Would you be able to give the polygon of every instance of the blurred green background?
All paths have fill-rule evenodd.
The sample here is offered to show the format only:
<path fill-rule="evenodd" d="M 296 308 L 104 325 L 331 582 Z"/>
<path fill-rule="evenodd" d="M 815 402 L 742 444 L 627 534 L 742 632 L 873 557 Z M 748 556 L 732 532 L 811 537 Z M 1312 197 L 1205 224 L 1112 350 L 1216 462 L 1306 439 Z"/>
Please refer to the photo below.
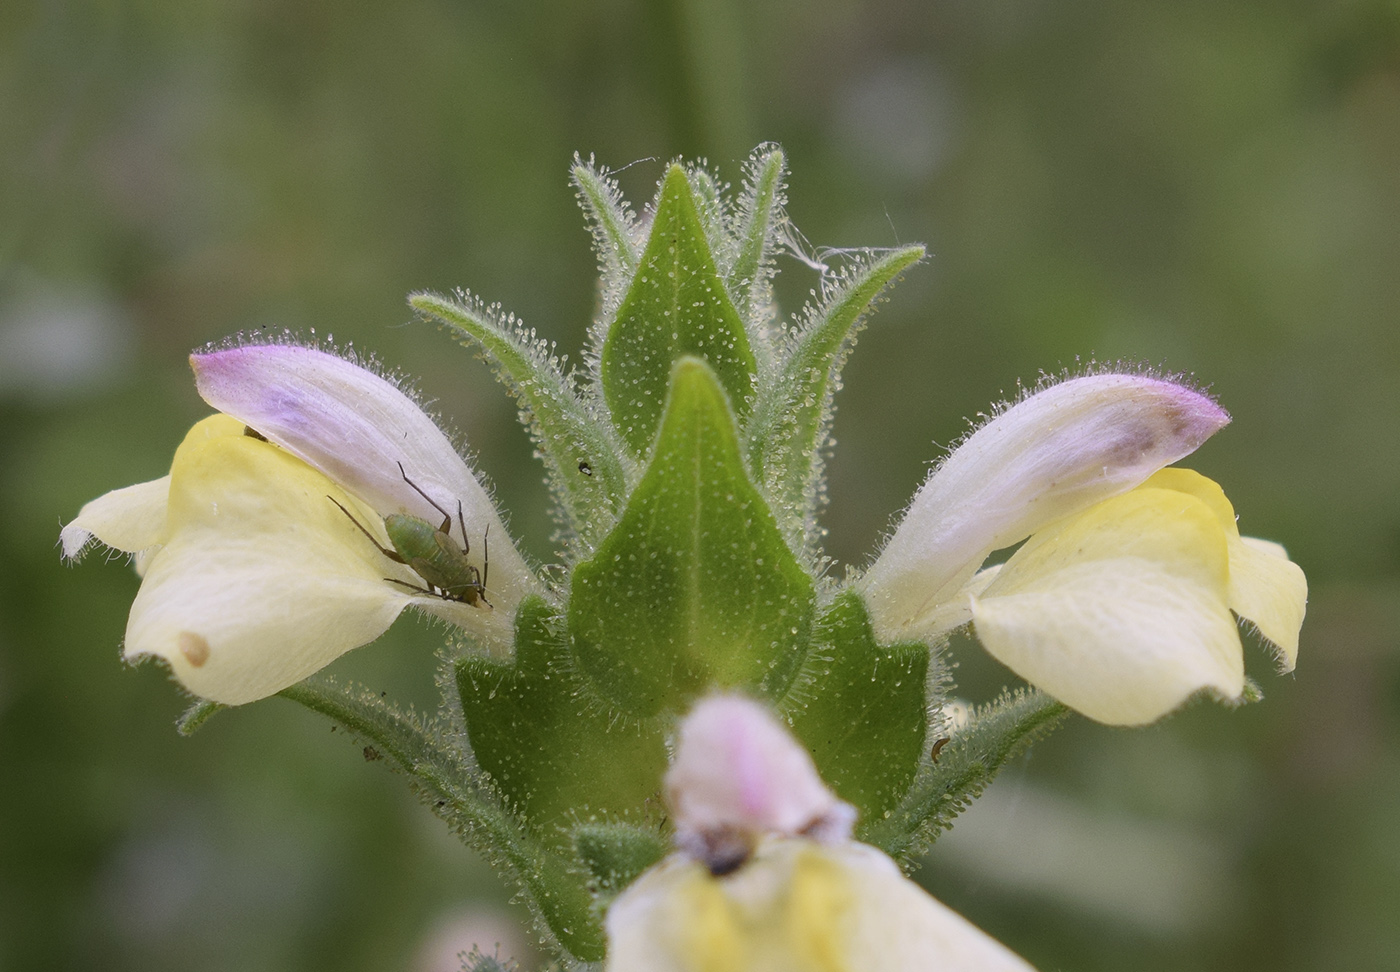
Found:
<path fill-rule="evenodd" d="M 60 566 L 56 531 L 89 497 L 162 474 L 185 428 L 204 413 L 183 359 L 192 347 L 259 326 L 331 333 L 412 374 L 468 438 L 530 553 L 552 560 L 547 495 L 512 406 L 483 365 L 407 312 L 407 291 L 469 286 L 576 353 L 594 307 L 593 258 L 565 174 L 575 149 L 617 168 L 633 202 L 645 203 L 667 157 L 704 154 L 730 180 L 757 141 L 781 141 L 793 165 L 789 213 L 813 243 L 839 247 L 927 241 L 933 256 L 891 294 L 849 365 L 837 419 L 828 519 L 832 556 L 858 566 L 964 420 L 1039 374 L 1117 358 L 1190 373 L 1213 389 L 1236 419 L 1190 462 L 1226 486 L 1247 533 L 1282 540 L 1309 574 L 1313 594 L 1296 677 L 1278 678 L 1255 645 L 1248 662 L 1268 701 L 1236 711 L 1198 705 L 1152 729 L 1114 732 L 1080 720 L 1033 749 L 937 848 L 921 876 L 944 900 L 1048 970 L 1400 970 L 1400 66 L 1400 5 L 1392 0 L 884 0 L 655 0 L 349 3 L 326 0 L 12 0 L 0 5 L 0 782 L 0 969 L 437 971 L 469 939 L 520 941 L 503 888 L 390 774 L 320 720 L 279 699 L 221 715 L 190 740 L 172 730 L 184 702 L 156 668 L 124 669 L 117 651 L 136 577 L 122 563 Z M 433 702 L 433 631 L 409 621 L 337 670 L 409 699 Z M 954 645 L 965 695 L 984 700 L 1012 677 L 964 643 Z M 816 275 L 785 259 L 784 310 L 797 311 Z"/>

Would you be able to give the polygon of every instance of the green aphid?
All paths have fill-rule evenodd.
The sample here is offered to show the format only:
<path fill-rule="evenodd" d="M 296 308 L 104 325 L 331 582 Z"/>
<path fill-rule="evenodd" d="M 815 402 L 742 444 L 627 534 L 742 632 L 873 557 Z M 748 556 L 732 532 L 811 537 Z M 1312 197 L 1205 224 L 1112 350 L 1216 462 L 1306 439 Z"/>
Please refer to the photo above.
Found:
<path fill-rule="evenodd" d="M 384 526 L 393 549 L 387 548 L 339 502 L 328 496 L 365 535 L 385 557 L 414 571 L 425 582 L 423 587 L 390 577 L 384 580 L 421 593 L 474 606 L 492 607 L 485 597 L 489 565 L 488 527 L 483 536 L 483 566 L 481 572 L 468 561 L 469 547 L 460 500 L 457 512 L 464 543 L 459 547 L 450 534 L 451 516 L 408 477 L 400 461 L 399 468 L 405 482 L 445 517 L 440 526 L 411 515 L 394 513 L 384 518 Z"/>

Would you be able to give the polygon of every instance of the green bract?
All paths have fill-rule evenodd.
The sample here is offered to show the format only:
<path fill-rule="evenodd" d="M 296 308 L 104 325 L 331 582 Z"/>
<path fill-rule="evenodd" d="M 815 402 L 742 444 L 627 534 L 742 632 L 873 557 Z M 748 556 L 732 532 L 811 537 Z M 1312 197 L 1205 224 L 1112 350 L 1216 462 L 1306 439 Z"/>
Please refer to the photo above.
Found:
<path fill-rule="evenodd" d="M 791 685 L 810 638 L 815 586 L 784 542 L 772 512 L 746 472 L 730 405 L 713 372 L 701 359 L 685 357 L 672 368 L 669 396 L 647 470 L 631 497 L 622 519 L 590 559 L 575 567 L 568 615 L 570 640 L 579 669 L 593 691 L 626 716 L 642 718 L 680 710 L 713 685 L 739 686 L 780 699 Z"/>
<path fill-rule="evenodd" d="M 1020 746 L 1063 714 L 1063 707 L 1035 693 L 1006 697 L 940 749 L 944 676 L 925 642 L 881 644 L 862 598 L 824 578 L 816 518 L 833 391 L 854 335 L 887 285 L 925 254 L 920 246 L 854 255 L 840 271 L 823 270 L 819 302 L 784 325 L 772 303 L 770 281 L 793 236 L 783 210 L 784 156 L 766 145 L 748 163 L 743 189 L 733 198 L 701 167 L 672 163 L 645 220 L 628 210 L 605 171 L 578 161 L 572 173 L 598 246 L 602 277 L 600 315 L 583 373 L 572 373 L 531 333 L 475 298 L 414 294 L 410 304 L 486 356 L 518 401 L 547 469 L 564 525 L 566 569 L 547 593 L 525 595 L 514 612 L 514 652 L 507 658 L 467 649 L 452 656 L 445 713 L 428 722 L 399 713 L 383 700 L 315 679 L 282 692 L 352 729 L 413 781 L 427 804 L 517 883 L 564 959 L 596 961 L 603 957 L 602 909 L 628 882 L 665 853 L 671 835 L 659 793 L 675 721 L 700 697 L 720 686 L 767 700 L 810 751 L 825 781 L 862 814 L 857 833 L 908 864 Z M 210 713 L 206 705 L 183 723 L 190 731 Z"/>

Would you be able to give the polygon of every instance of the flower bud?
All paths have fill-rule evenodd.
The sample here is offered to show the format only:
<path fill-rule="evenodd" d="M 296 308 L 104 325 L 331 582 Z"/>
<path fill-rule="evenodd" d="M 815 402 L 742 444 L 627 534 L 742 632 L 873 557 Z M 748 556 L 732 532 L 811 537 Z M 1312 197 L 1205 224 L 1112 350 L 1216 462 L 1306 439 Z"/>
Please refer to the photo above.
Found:
<path fill-rule="evenodd" d="M 810 755 L 766 709 L 754 701 L 735 695 L 716 695 L 701 701 L 681 723 L 674 762 L 665 779 L 666 796 L 675 816 L 677 843 L 692 856 L 704 861 L 718 874 L 743 862 L 759 837 L 765 834 L 802 835 L 828 841 L 848 839 L 855 817 L 855 809 L 839 800 L 821 781 Z"/>

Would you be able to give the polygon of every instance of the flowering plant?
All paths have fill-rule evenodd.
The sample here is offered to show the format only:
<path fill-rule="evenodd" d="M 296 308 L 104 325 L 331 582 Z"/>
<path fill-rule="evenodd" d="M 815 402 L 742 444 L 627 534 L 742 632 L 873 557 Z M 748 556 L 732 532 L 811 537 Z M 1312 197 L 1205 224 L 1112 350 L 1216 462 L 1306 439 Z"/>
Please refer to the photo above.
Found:
<path fill-rule="evenodd" d="M 643 217 L 628 209 L 606 171 L 576 159 L 572 175 L 595 235 L 602 277 L 600 310 L 582 371 L 573 373 L 514 318 L 469 296 L 413 295 L 411 305 L 487 356 L 518 402 L 547 470 L 562 521 L 562 570 L 542 572 L 516 549 L 487 488 L 401 383 L 346 355 L 294 342 L 236 342 L 191 356 L 199 392 L 216 411 L 187 434 L 166 477 L 94 499 L 61 533 L 65 556 L 78 557 L 94 540 L 132 554 L 143 579 L 126 628 L 125 656 L 159 658 L 197 700 L 180 724 L 189 733 L 217 709 L 280 694 L 336 720 L 405 774 L 428 806 L 520 888 L 560 962 L 632 969 L 1026 968 L 1025 964 L 899 876 L 1011 758 L 1072 710 L 1111 726 L 1151 723 L 1199 694 L 1235 702 L 1248 694 L 1236 617 L 1249 620 L 1291 670 L 1307 592 L 1302 573 L 1277 545 L 1241 536 L 1221 488 L 1190 470 L 1168 468 L 1229 422 L 1215 401 L 1181 379 L 1115 369 L 1043 384 L 975 429 L 931 473 L 868 568 L 837 581 L 822 554 L 818 519 L 833 392 L 856 333 L 887 286 L 925 254 L 919 246 L 861 253 L 823 277 L 819 299 L 787 322 L 772 305 L 774 259 L 797 246 L 784 213 L 784 154 L 767 145 L 754 152 L 736 197 L 703 167 L 673 163 Z M 316 673 L 340 655 L 377 638 L 408 607 L 448 623 L 442 711 L 426 719 Z M 969 624 L 987 650 L 1031 683 L 953 722 L 942 649 L 950 632 Z M 991 553 L 1020 544 L 1004 565 L 984 566 Z"/>

